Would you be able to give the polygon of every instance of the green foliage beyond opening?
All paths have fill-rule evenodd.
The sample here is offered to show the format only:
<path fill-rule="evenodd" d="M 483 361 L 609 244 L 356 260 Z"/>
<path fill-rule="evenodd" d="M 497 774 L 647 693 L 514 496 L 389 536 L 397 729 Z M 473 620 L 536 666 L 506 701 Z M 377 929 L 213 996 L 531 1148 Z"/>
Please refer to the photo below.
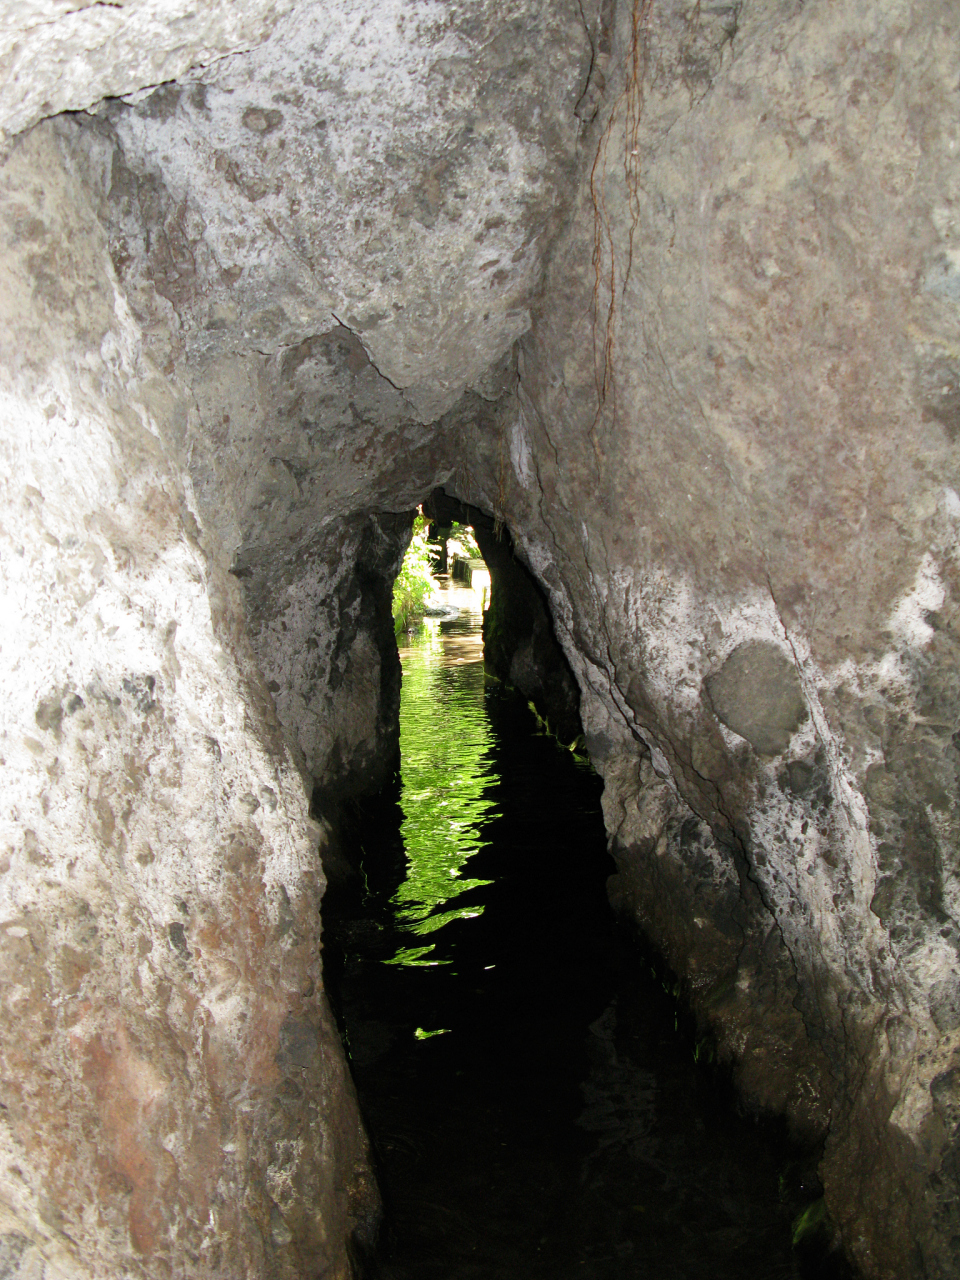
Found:
<path fill-rule="evenodd" d="M 429 520 L 419 511 L 414 520 L 412 537 L 394 585 L 392 607 L 395 631 L 398 637 L 408 630 L 410 624 L 422 618 L 425 606 L 438 585 L 431 572 L 433 555 L 428 538 Z M 446 532 L 449 553 L 480 559 L 480 552 L 469 526 L 454 524 Z"/>
<path fill-rule="evenodd" d="M 470 526 L 457 523 L 454 523 L 451 527 L 448 539 L 448 550 L 454 554 L 459 554 L 469 559 L 478 559 L 482 558 L 481 552 Z"/>
<path fill-rule="evenodd" d="M 392 608 L 395 631 L 399 635 L 406 631 L 410 622 L 422 616 L 426 601 L 436 586 L 431 570 L 431 559 L 427 535 L 428 520 L 419 512 L 414 521 L 412 537 L 394 586 Z"/>

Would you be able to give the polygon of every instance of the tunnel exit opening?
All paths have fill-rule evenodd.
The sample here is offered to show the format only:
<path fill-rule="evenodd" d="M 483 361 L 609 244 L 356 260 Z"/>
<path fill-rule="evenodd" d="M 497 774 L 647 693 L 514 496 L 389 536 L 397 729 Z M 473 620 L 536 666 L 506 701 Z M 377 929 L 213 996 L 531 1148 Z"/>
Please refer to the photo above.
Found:
<path fill-rule="evenodd" d="M 521 575 L 507 535 L 496 539 L 492 519 L 478 512 L 475 526 L 490 557 L 495 595 L 485 615 L 467 590 L 448 579 L 442 597 L 458 606 L 401 635 L 400 766 L 383 790 L 353 800 L 343 846 L 354 871 L 324 899 L 325 971 L 373 1148 L 386 1212 L 378 1254 L 364 1262 L 363 1275 L 378 1280 L 515 1280 L 710 1275 L 715 1278 L 841 1276 L 840 1264 L 793 1248 L 794 1225 L 820 1194 L 809 1165 L 736 1112 L 723 1081 L 704 1069 L 692 1027 L 684 1024 L 663 969 L 611 916 L 606 881 L 613 870 L 600 809 L 601 783 L 583 756 L 567 750 L 531 711 L 530 689 L 551 690 L 530 611 L 498 609 L 505 549 Z M 432 495 L 424 510 L 449 514 L 447 495 Z M 508 676 L 490 681 L 491 649 Z M 507 602 L 521 590 L 508 578 Z"/>

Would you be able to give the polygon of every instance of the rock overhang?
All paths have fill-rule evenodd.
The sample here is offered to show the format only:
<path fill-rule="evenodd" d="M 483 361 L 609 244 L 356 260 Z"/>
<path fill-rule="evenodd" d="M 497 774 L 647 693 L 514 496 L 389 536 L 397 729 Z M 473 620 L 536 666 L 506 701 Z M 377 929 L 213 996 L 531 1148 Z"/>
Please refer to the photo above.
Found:
<path fill-rule="evenodd" d="M 307 5 L 280 19 L 266 40 L 242 56 L 227 56 L 129 103 L 105 107 L 127 167 L 162 184 L 178 227 L 172 267 L 156 265 L 154 275 L 174 276 L 168 294 L 181 319 L 187 358 L 225 350 L 276 352 L 342 324 L 356 334 L 381 374 L 404 393 L 414 417 L 429 423 L 447 412 L 528 327 L 545 250 L 572 189 L 580 127 L 574 111 L 592 65 L 592 44 L 583 14 L 543 3 L 439 5 L 428 0 L 354 1 L 345 6 Z"/>

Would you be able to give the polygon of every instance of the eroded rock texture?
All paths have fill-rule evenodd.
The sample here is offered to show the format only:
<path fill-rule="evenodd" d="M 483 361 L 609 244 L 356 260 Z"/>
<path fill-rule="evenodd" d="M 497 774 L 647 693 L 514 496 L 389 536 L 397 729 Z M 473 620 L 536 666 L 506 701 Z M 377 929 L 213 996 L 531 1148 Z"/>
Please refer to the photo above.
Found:
<path fill-rule="evenodd" d="M 376 1212 L 361 1128 L 321 986 L 316 905 L 321 882 L 304 787 L 247 639 L 239 589 L 213 543 L 201 547 L 177 457 L 176 434 L 193 410 L 183 390 L 144 357 L 141 332 L 116 284 L 105 236 L 83 187 L 69 176 L 53 131 L 43 128 L 20 140 L 0 173 L 3 228 L 3 738 L 0 1125 L 3 1242 L 12 1276 L 348 1274 L 343 1241 Z"/>
<path fill-rule="evenodd" d="M 172 12 L 132 3 L 65 7 L 48 23 L 20 5 L 2 54 L 16 71 L 0 101 L 7 132 L 53 115 L 9 145 L 0 179 L 3 201 L 3 788 L 0 1178 L 4 1265 L 67 1275 L 348 1275 L 350 1239 L 374 1214 L 360 1126 L 323 1002 L 318 950 L 321 832 L 306 816 L 309 787 L 340 795 L 376 781 L 395 751 L 398 673 L 386 614 L 413 507 L 437 487 L 502 521 L 543 589 L 573 672 L 619 868 L 613 897 L 663 948 L 752 1106 L 786 1113 L 800 1136 L 823 1142 L 826 1201 L 848 1251 L 868 1277 L 956 1276 L 960 1029 L 957 851 L 957 432 L 960 427 L 960 57 L 953 3 L 633 0 L 590 6 L 564 0 L 226 5 Z"/>
<path fill-rule="evenodd" d="M 828 13 L 793 3 L 721 7 L 643 4 L 618 10 L 605 103 L 593 129 L 595 162 L 551 262 L 542 306 L 521 345 L 519 409 L 503 417 L 515 488 L 503 508 L 551 596 L 582 684 L 588 739 L 607 780 L 606 810 L 622 870 L 619 894 L 687 974 L 695 1004 L 714 1026 L 749 1096 L 787 1108 L 799 1127 L 828 1133 L 823 1171 L 829 1204 L 864 1271 L 879 1275 L 956 1273 L 955 1090 L 957 1039 L 957 482 L 954 411 L 957 310 L 951 283 L 957 240 L 957 54 L 951 6 L 833 5 Z"/>
<path fill-rule="evenodd" d="M 44 28 L 22 9 L 17 90 L 7 102 L 9 127 L 195 66 L 187 80 L 86 115 L 57 117 L 14 139 L 3 162 L 4 537 L 2 959 L 0 1030 L 0 1249 L 6 1275 L 347 1276 L 375 1226 L 377 1203 L 350 1083 L 322 993 L 318 907 L 324 882 L 317 850 L 329 829 L 308 819 L 308 797 L 374 785 L 395 752 L 399 674 L 388 601 L 416 502 L 453 472 L 460 442 L 504 385 L 498 362 L 527 325 L 543 252 L 576 165 L 577 103 L 591 56 L 582 14 L 541 4 L 411 5 L 321 6 L 213 7 L 180 20 L 166 9 L 154 40 L 147 6 L 69 12 Z M 37 50 L 84 26 L 70 54 L 91 72 L 71 76 Z M 91 24 L 110 30 L 88 59 Z"/>

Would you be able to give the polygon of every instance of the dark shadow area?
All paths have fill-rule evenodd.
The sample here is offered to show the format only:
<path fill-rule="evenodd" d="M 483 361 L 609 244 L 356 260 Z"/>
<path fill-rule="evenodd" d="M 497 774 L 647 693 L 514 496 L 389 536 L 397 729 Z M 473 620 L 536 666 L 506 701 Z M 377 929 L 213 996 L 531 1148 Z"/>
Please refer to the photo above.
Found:
<path fill-rule="evenodd" d="M 374 798 L 353 803 L 343 837 L 360 873 L 328 894 L 324 904 L 326 974 L 377 1159 L 386 1215 L 379 1254 L 364 1269 L 371 1280 L 730 1280 L 839 1280 L 849 1272 L 812 1231 L 798 1249 L 791 1242 L 798 1218 L 819 1199 L 815 1163 L 787 1146 L 779 1129 L 744 1119 L 722 1074 L 698 1061 L 694 1029 L 676 1006 L 669 974 L 611 915 L 605 882 L 613 870 L 599 806 L 601 782 L 589 767 L 544 732 L 521 697 L 483 679 L 482 665 L 463 640 L 466 621 L 438 624 L 429 641 L 430 655 L 405 655 L 405 695 L 433 699 L 433 706 L 401 708 L 402 773 Z M 412 849 L 425 847 L 427 860 L 472 822 L 474 851 L 451 878 L 472 886 L 418 914 L 412 907 Z M 422 762 L 442 727 L 454 724 L 471 707 L 461 736 L 476 738 L 476 761 L 444 756 L 433 775 Z M 426 818 L 431 814 L 439 832 L 432 845 Z"/>

